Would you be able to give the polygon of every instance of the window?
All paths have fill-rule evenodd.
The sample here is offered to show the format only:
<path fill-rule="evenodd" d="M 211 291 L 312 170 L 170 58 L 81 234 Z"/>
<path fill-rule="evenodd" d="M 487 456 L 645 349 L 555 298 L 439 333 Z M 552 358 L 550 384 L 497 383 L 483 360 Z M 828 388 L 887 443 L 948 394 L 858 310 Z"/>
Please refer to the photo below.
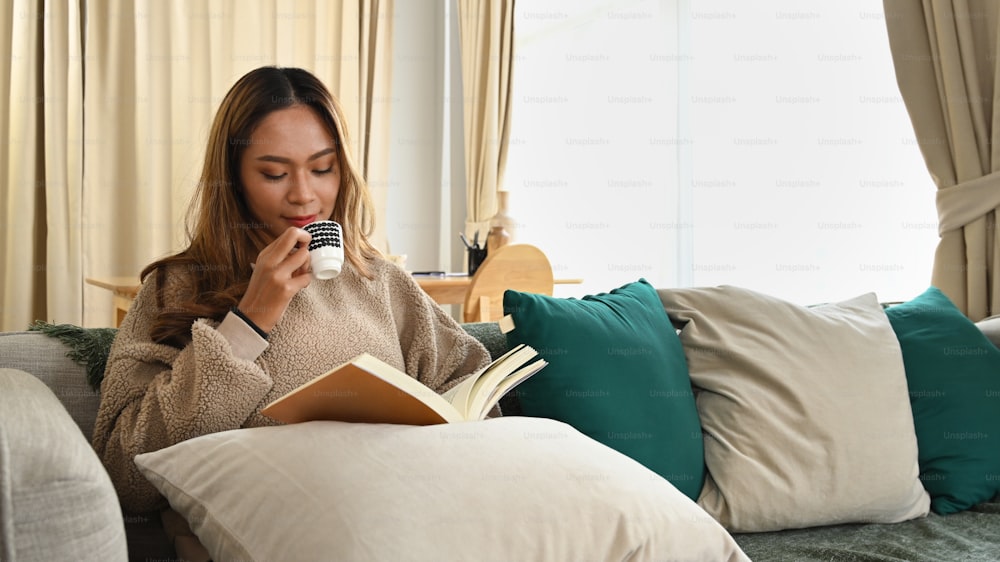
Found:
<path fill-rule="evenodd" d="M 517 223 L 516 240 L 541 246 L 551 258 L 557 276 L 584 277 L 584 286 L 556 286 L 565 295 L 599 292 L 644 276 L 656 286 L 740 285 L 807 305 L 874 291 L 882 301 L 907 300 L 927 288 L 937 235 L 933 187 L 896 85 L 881 6 L 858 0 L 836 3 L 719 0 L 714 2 L 529 0 L 518 4 L 515 25 L 516 53 L 511 141 L 505 184 L 511 192 L 510 213 Z"/>

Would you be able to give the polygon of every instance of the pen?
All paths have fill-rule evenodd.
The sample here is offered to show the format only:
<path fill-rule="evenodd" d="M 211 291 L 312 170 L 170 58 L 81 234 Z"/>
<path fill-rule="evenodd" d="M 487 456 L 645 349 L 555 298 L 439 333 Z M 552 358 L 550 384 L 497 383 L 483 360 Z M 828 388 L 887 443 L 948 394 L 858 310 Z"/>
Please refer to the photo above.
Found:
<path fill-rule="evenodd" d="M 478 228 L 474 234 L 473 243 L 473 248 L 477 250 L 480 249 L 478 242 L 479 234 Z"/>
<path fill-rule="evenodd" d="M 464 244 L 468 249 L 472 249 L 472 247 L 464 234 L 460 232 L 459 235 L 460 238 Z"/>

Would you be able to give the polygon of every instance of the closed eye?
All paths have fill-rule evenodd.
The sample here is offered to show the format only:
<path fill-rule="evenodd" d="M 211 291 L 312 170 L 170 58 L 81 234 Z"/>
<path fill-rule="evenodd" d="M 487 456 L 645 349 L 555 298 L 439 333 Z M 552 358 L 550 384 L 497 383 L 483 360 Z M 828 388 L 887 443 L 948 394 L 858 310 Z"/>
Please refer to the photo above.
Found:
<path fill-rule="evenodd" d="M 333 169 L 333 168 L 332 164 L 331 166 L 323 170 L 315 170 L 312 172 L 316 175 L 323 175 L 331 173 Z"/>
<path fill-rule="evenodd" d="M 284 178 L 287 174 L 288 173 L 284 173 L 277 175 L 273 175 L 265 173 L 262 172 L 262 175 L 269 181 L 278 181 Z"/>

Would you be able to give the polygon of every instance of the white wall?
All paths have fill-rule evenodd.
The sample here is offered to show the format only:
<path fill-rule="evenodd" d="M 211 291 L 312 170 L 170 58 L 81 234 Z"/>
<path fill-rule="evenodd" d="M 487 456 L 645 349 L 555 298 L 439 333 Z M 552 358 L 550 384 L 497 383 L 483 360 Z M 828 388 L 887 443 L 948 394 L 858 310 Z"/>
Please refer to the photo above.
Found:
<path fill-rule="evenodd" d="M 445 0 L 408 0 L 395 3 L 392 100 L 389 183 L 387 203 L 386 230 L 391 253 L 407 255 L 407 268 L 411 270 L 437 270 L 443 267 L 440 256 L 441 236 L 445 229 L 442 208 L 447 202 L 442 196 L 442 189 L 447 183 L 442 174 L 442 148 L 446 140 L 444 131 L 445 29 Z"/>
<path fill-rule="evenodd" d="M 407 255 L 407 268 L 412 271 L 463 271 L 465 267 L 464 247 L 458 241 L 458 233 L 464 229 L 466 206 L 462 117 L 463 113 L 457 12 L 454 0 L 407 0 L 396 4 L 393 73 L 393 103 L 386 230 L 392 253 Z"/>

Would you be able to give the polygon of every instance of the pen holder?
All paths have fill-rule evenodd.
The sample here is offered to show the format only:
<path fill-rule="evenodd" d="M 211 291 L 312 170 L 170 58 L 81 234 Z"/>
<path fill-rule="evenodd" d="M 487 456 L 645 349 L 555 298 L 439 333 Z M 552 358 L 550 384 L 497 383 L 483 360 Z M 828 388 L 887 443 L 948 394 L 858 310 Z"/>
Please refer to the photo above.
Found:
<path fill-rule="evenodd" d="M 476 271 L 485 259 L 487 255 L 487 248 L 484 247 L 479 249 L 475 248 L 467 248 L 468 262 L 468 275 L 470 276 L 474 275 Z"/>

